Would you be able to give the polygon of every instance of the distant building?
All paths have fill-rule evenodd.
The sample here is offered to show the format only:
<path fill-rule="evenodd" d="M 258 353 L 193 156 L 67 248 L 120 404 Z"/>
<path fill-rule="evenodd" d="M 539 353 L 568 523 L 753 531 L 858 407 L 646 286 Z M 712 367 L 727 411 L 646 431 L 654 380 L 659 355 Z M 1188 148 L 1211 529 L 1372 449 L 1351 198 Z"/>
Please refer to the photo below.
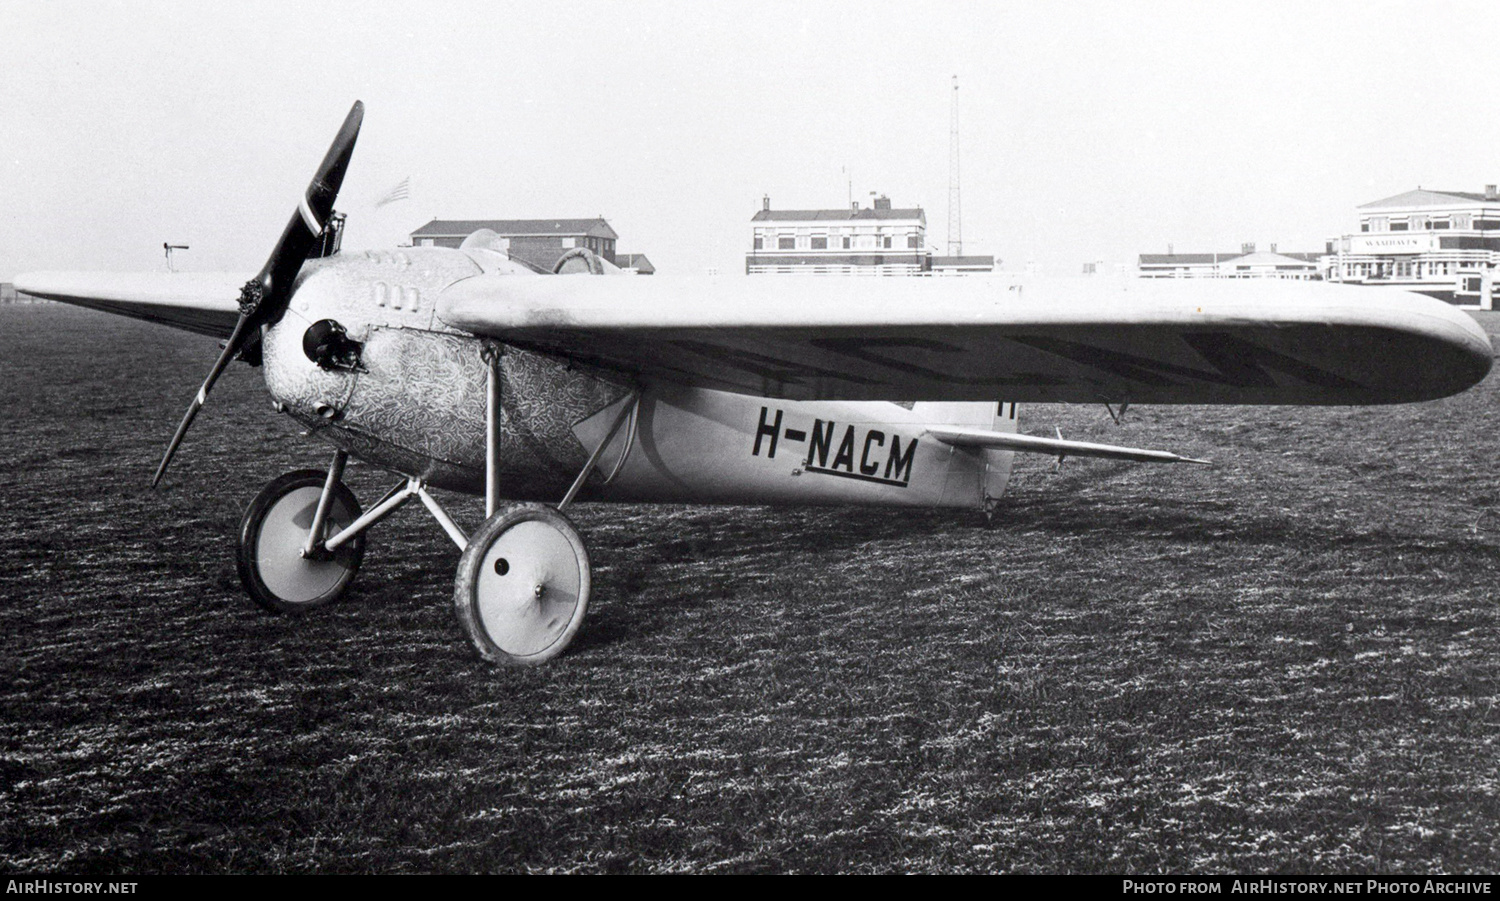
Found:
<path fill-rule="evenodd" d="M 475 231 L 488 228 L 499 236 L 501 246 L 512 256 L 550 272 L 566 251 L 576 248 L 586 248 L 610 263 L 615 263 L 617 234 L 603 218 L 587 219 L 469 220 L 433 220 L 410 234 L 413 246 L 459 247 L 463 240 Z"/>
<path fill-rule="evenodd" d="M 961 275 L 993 273 L 996 263 L 993 255 L 978 255 L 944 256 L 934 255 L 929 258 L 931 275 Z"/>
<path fill-rule="evenodd" d="M 1500 265 L 1500 196 L 1495 185 L 1486 185 L 1483 193 L 1416 189 L 1357 207 L 1360 231 L 1330 240 L 1321 264 L 1327 280 L 1353 284 L 1402 287 L 1471 309 L 1491 309 L 1497 307 L 1497 269 Z"/>
<path fill-rule="evenodd" d="M 1316 252 L 1279 252 L 1273 243 L 1269 251 L 1257 251 L 1254 243 L 1243 244 L 1239 252 L 1139 254 L 1136 274 L 1143 278 L 1193 278 L 1313 280 L 1321 278 L 1319 261 L 1323 254 Z"/>
<path fill-rule="evenodd" d="M 925 242 L 926 217 L 922 208 L 894 208 L 887 197 L 879 196 L 871 208 L 862 209 L 856 201 L 847 209 L 797 210 L 772 210 L 768 196 L 763 199 L 763 208 L 752 217 L 751 249 L 746 255 L 746 273 L 752 275 L 777 274 L 840 275 L 937 275 L 936 260 L 944 260 L 941 274 L 993 270 L 993 257 L 933 257 Z"/>
<path fill-rule="evenodd" d="M 0 304 L 49 304 L 54 302 L 17 291 L 13 283 L 0 283 Z"/>
<path fill-rule="evenodd" d="M 617 253 L 615 263 L 620 269 L 642 275 L 650 275 L 655 273 L 654 265 L 649 260 L 645 254 L 625 254 Z"/>

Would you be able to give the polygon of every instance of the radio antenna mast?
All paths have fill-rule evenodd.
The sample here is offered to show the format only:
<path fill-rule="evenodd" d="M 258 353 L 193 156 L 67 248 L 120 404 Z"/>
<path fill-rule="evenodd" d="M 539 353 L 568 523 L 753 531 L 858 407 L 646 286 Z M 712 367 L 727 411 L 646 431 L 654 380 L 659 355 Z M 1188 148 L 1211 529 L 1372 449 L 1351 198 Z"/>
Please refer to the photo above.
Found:
<path fill-rule="evenodd" d="M 957 75 L 952 78 L 952 94 L 950 138 L 949 207 L 947 251 L 949 256 L 962 256 L 960 183 L 959 114 Z"/>

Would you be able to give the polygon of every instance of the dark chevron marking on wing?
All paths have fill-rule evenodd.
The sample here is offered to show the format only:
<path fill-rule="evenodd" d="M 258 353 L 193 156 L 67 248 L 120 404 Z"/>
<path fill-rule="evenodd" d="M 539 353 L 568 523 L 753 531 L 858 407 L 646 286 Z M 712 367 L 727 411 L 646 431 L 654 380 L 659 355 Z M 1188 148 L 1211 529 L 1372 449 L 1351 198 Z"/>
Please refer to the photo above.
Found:
<path fill-rule="evenodd" d="M 1201 332 L 1180 335 L 1181 339 L 1215 369 L 1209 370 L 1188 367 L 1072 341 L 1041 336 L 1013 337 L 1015 341 L 1121 378 L 1157 387 L 1170 387 L 1186 380 L 1205 382 L 1238 388 L 1274 387 L 1278 384 L 1270 372 L 1278 372 L 1320 387 L 1335 389 L 1361 389 L 1363 385 L 1299 360 L 1222 332 Z"/>
<path fill-rule="evenodd" d="M 1042 373 L 1023 373 L 1001 376 L 965 377 L 923 367 L 910 362 L 874 353 L 874 349 L 904 349 L 946 354 L 960 355 L 968 353 L 964 348 L 932 339 L 894 337 L 890 338 L 813 338 L 808 342 L 814 347 L 893 370 L 919 376 L 940 382 L 967 385 L 1025 385 L 1064 386 L 1068 382 L 1055 376 Z"/>
<path fill-rule="evenodd" d="M 1184 379 L 1201 382 L 1209 382 L 1231 386 L 1237 384 L 1220 373 L 1167 363 L 1147 357 L 1115 351 L 1073 341 L 1042 336 L 1015 336 L 1011 340 L 1057 356 L 1075 363 L 1109 373 L 1119 378 L 1157 387 L 1169 387 L 1182 384 Z"/>
<path fill-rule="evenodd" d="M 1277 384 L 1265 368 L 1296 377 L 1307 383 L 1330 389 L 1360 389 L 1366 387 L 1337 374 L 1225 333 L 1203 332 L 1182 335 L 1183 340 L 1236 385 L 1262 387 L 1273 387 Z"/>
<path fill-rule="evenodd" d="M 827 378 L 845 382 L 875 386 L 882 384 L 881 380 L 858 376 L 846 372 L 768 356 L 743 349 L 727 348 L 689 340 L 679 340 L 671 342 L 676 346 L 730 367 L 755 375 L 772 382 L 795 384 L 802 384 L 802 379 L 809 377 Z"/>

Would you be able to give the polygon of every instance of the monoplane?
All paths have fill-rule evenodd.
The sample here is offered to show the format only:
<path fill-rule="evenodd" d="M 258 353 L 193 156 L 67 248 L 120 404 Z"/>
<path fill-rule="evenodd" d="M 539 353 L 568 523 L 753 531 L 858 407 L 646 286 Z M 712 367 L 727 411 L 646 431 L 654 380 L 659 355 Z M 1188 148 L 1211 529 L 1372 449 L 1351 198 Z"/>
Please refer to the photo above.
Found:
<path fill-rule="evenodd" d="M 298 614 L 338 600 L 361 566 L 366 530 L 412 500 L 420 500 L 461 550 L 453 594 L 457 615 L 476 651 L 489 661 L 534 665 L 564 651 L 585 618 L 591 587 L 589 553 L 565 511 L 578 500 L 771 505 L 853 504 L 993 510 L 1006 485 L 1016 451 L 1168 463 L 1199 462 L 1168 452 L 1024 435 L 1017 431 L 1017 404 L 1387 404 L 1443 398 L 1479 382 L 1492 366 L 1490 341 L 1471 319 L 1444 303 L 1415 295 L 1308 283 L 907 278 L 862 279 L 626 277 L 586 249 L 572 251 L 548 274 L 511 258 L 492 234 L 475 233 L 460 248 L 420 247 L 342 253 L 329 240 L 334 206 L 363 118 L 356 102 L 263 268 L 256 275 L 36 273 L 16 279 L 27 294 L 155 321 L 223 339 L 225 343 L 173 436 L 155 476 L 158 482 L 220 375 L 236 358 L 261 368 L 274 405 L 332 448 L 328 469 L 292 471 L 270 482 L 250 504 L 239 530 L 237 568 L 249 595 L 269 610 Z M 399 476 L 393 488 L 366 511 L 341 478 L 351 455 Z M 431 488 L 484 495 L 486 520 L 469 533 L 444 510 Z"/>

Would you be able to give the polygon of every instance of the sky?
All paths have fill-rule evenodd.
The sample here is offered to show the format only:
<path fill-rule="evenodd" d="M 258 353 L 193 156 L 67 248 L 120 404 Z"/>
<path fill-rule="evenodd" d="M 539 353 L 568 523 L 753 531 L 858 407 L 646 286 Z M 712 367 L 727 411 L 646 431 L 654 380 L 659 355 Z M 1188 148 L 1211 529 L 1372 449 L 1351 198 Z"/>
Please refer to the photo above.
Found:
<path fill-rule="evenodd" d="M 1005 268 L 1076 275 L 1084 262 L 1130 263 L 1141 253 L 1237 250 L 1243 242 L 1309 252 L 1355 227 L 1355 206 L 1418 187 L 1473 191 L 1500 180 L 1492 46 L 1500 31 L 1500 2 L 1221 3 L 1133 2 L 639 2 L 621 3 L 249 2 L 231 3 L 0 1 L 0 281 L 34 269 L 162 270 L 164 242 L 190 245 L 175 258 L 179 269 L 256 271 L 265 259 L 351 103 L 363 99 L 367 115 L 338 207 L 349 215 L 344 248 L 391 247 L 431 218 L 606 218 L 619 234 L 618 251 L 646 253 L 661 273 L 740 272 L 763 194 L 779 209 L 833 208 L 884 193 L 895 206 L 926 209 L 929 247 L 946 250 L 952 77 L 959 78 L 963 251 L 997 255 Z M 376 207 L 377 199 L 408 177 L 411 199 Z"/>

